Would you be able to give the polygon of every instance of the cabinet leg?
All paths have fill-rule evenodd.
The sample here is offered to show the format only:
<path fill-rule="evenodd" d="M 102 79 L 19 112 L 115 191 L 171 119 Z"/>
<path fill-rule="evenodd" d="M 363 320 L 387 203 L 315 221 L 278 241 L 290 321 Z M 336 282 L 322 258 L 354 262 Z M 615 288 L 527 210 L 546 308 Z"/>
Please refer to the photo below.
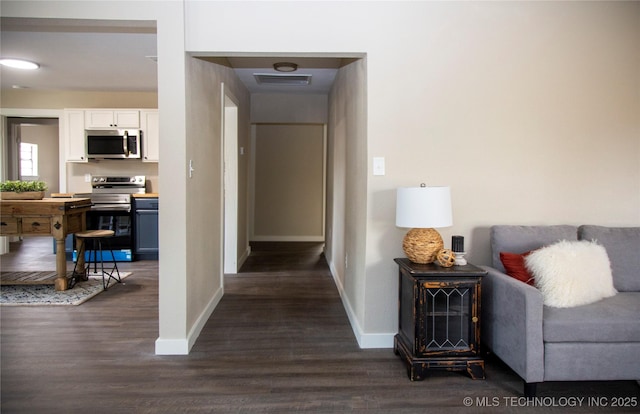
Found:
<path fill-rule="evenodd" d="M 483 359 L 478 361 L 467 361 L 467 372 L 472 379 L 485 379 L 485 372 L 484 363 Z"/>

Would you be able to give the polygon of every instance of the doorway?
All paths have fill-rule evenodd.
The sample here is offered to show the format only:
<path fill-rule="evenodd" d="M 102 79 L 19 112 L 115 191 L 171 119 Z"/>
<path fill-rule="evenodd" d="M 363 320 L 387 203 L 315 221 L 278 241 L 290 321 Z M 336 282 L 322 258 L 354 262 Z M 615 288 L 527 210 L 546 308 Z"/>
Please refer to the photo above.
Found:
<path fill-rule="evenodd" d="M 224 183 L 223 187 L 224 199 L 223 226 L 224 224 L 224 250 L 223 255 L 224 259 L 223 274 L 232 274 L 237 273 L 238 269 L 238 106 L 237 101 L 230 92 L 225 90 L 224 84 L 222 84 L 223 114 L 223 152 L 224 156 L 223 167 L 223 176 Z"/>
<path fill-rule="evenodd" d="M 7 151 L 8 155 L 7 162 L 7 179 L 31 181 L 36 180 L 47 182 L 46 196 L 59 192 L 60 165 L 59 160 L 59 120 L 55 118 L 35 118 L 11 117 L 7 120 Z"/>

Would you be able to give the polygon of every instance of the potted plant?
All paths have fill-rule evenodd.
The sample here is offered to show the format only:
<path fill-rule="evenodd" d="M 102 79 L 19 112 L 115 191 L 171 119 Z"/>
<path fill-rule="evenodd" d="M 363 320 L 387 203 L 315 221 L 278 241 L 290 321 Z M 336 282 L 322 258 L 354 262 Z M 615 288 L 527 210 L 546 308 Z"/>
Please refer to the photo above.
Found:
<path fill-rule="evenodd" d="M 44 198 L 44 193 L 47 188 L 47 184 L 42 181 L 21 181 L 7 181 L 0 183 L 0 198 L 4 200 L 38 200 Z"/>

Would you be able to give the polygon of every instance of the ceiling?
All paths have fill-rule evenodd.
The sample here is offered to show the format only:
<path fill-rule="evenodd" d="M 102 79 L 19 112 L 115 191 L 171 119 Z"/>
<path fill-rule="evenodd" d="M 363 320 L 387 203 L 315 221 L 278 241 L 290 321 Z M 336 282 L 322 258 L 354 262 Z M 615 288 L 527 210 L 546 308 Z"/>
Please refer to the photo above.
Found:
<path fill-rule="evenodd" d="M 0 22 L 0 56 L 6 58 L 23 58 L 40 64 L 39 70 L 29 71 L 0 67 L 0 84 L 2 88 L 26 88 L 36 90 L 119 91 L 157 91 L 157 40 L 155 22 L 127 21 L 106 21 L 63 19 L 32 19 L 2 18 Z M 320 56 L 272 54 L 266 55 L 209 55 L 196 57 L 233 68 L 240 79 L 252 93 L 327 93 L 333 83 L 338 68 L 353 60 L 348 58 Z M 255 73 L 280 74 L 273 69 L 273 64 L 281 61 L 297 63 L 299 69 L 290 75 L 311 75 L 310 85 L 259 84 L 254 77 Z"/>

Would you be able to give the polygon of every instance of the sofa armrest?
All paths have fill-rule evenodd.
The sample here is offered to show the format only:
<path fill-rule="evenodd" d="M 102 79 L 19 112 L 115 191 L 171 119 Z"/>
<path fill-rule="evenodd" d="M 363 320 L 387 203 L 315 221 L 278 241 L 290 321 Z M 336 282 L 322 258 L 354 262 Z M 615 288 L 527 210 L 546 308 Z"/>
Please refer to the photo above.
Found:
<path fill-rule="evenodd" d="M 482 266 L 488 273 L 482 280 L 482 345 L 487 347 L 528 383 L 540 382 L 544 381 L 544 369 L 543 320 L 543 301 L 541 293 L 534 287 L 517 280 L 491 267 Z"/>

